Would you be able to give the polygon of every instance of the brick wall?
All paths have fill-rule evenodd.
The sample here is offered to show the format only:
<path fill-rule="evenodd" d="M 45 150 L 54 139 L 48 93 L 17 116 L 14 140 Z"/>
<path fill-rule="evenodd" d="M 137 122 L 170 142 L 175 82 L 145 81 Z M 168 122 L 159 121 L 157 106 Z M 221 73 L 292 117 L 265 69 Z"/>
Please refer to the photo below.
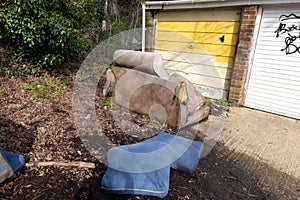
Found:
<path fill-rule="evenodd" d="M 258 6 L 247 6 L 243 8 L 243 15 L 241 19 L 241 25 L 239 37 L 239 41 L 236 54 L 234 67 L 233 68 L 232 77 L 229 94 L 229 100 L 236 105 L 244 105 L 244 100 L 245 84 L 248 70 L 249 66 L 249 57 L 251 48 L 254 29 L 258 10 Z"/>

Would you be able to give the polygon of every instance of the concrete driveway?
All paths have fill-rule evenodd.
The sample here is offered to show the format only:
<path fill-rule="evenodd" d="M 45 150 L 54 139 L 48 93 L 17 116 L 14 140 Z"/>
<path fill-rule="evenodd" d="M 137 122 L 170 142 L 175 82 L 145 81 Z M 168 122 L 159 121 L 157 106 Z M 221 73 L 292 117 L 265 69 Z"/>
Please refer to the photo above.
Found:
<path fill-rule="evenodd" d="M 240 107 L 233 107 L 223 114 L 217 111 L 217 115 L 210 115 L 208 120 L 199 124 L 196 128 L 198 131 L 198 136 L 204 139 L 207 152 L 204 152 L 204 156 L 210 156 L 211 149 L 216 147 L 216 142 L 218 142 L 219 153 L 228 152 L 232 152 L 229 154 L 224 154 L 228 160 L 233 162 L 243 167 L 251 176 L 255 176 L 259 180 L 258 185 L 269 194 L 273 194 L 276 196 L 269 196 L 270 199 L 300 199 L 300 121 L 293 119 L 256 110 Z"/>
<path fill-rule="evenodd" d="M 231 108 L 225 121 L 223 132 L 220 139 L 228 148 L 237 152 L 246 154 L 258 160 L 262 161 L 280 171 L 296 178 L 300 180 L 300 121 L 293 119 L 268 113 L 250 109 L 233 107 Z"/>

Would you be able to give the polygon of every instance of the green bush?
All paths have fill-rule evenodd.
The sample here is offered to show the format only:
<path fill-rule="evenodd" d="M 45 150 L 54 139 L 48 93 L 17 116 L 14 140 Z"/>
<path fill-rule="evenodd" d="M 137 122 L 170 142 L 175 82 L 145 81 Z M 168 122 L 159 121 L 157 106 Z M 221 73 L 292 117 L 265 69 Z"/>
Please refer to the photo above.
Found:
<path fill-rule="evenodd" d="M 45 68 L 54 68 L 69 60 L 73 60 L 79 57 L 81 52 L 89 48 L 89 44 L 87 44 L 85 40 L 81 40 L 81 33 L 80 29 L 95 16 L 95 10 L 93 6 L 97 0 L 78 1 L 74 0 L 9 0 L 5 3 L 1 4 L 0 11 L 0 43 L 4 44 L 8 44 L 14 55 L 12 56 L 20 57 L 27 60 L 30 63 Z"/>
<path fill-rule="evenodd" d="M 141 0 L 135 0 L 131 1 L 125 0 L 113 0 L 109 1 L 105 0 L 2 0 L 0 4 L 0 75 L 17 76 L 21 76 L 29 74 L 36 76 L 40 76 L 45 70 L 55 71 L 63 66 L 68 67 L 70 63 L 80 63 L 86 54 L 99 42 L 106 39 L 111 36 L 128 29 L 140 27 L 141 21 Z M 102 20 L 107 20 L 107 25 L 106 30 L 102 29 Z M 111 6 L 107 6 L 108 1 Z"/>

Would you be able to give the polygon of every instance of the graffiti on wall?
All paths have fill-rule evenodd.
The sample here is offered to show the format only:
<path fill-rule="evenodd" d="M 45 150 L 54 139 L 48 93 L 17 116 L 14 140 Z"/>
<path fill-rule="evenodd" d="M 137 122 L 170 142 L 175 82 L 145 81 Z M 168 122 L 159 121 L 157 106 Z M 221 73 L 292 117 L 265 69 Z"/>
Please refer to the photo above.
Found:
<path fill-rule="evenodd" d="M 277 29 L 274 33 L 276 33 L 277 38 L 281 36 L 285 37 L 285 47 L 280 51 L 285 51 L 286 55 L 297 53 L 300 53 L 300 16 L 297 15 L 293 13 L 292 14 L 286 15 L 281 15 L 279 18 L 279 25 Z"/>

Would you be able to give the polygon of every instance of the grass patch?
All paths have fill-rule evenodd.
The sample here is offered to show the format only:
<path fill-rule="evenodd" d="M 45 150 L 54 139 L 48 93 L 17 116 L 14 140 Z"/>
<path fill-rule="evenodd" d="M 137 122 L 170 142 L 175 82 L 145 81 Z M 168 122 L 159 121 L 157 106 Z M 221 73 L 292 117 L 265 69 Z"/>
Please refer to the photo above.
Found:
<path fill-rule="evenodd" d="M 53 78 L 48 76 L 43 76 L 45 77 L 39 78 L 37 79 L 36 83 L 33 84 L 25 83 L 22 85 L 21 86 L 22 89 L 27 90 L 32 92 L 36 98 L 48 98 L 53 99 L 64 95 L 64 91 L 62 86 Z"/>

